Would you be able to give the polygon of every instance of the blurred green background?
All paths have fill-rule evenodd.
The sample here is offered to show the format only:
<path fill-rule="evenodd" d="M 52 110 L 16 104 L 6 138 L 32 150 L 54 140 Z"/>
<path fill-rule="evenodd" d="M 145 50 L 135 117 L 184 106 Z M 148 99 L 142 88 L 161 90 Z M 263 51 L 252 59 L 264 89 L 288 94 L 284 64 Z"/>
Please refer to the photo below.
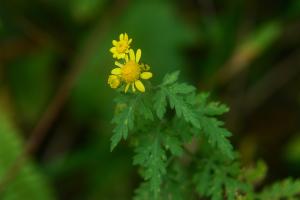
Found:
<path fill-rule="evenodd" d="M 184 0 L 31 0 L 0 0 L 0 179 L 1 199 L 10 200 L 19 200 L 70 199 L 74 200 L 93 199 L 116 200 L 131 199 L 134 190 L 141 180 L 131 162 L 133 153 L 126 143 L 122 143 L 113 153 L 109 151 L 110 139 L 112 127 L 110 123 L 113 113 L 115 91 L 111 90 L 107 84 L 107 77 L 113 66 L 113 60 L 109 51 L 113 39 L 117 38 L 120 33 L 127 32 L 133 40 L 133 47 L 142 49 L 143 53 L 142 60 L 150 65 L 154 74 L 152 82 L 158 83 L 167 72 L 181 70 L 181 79 L 196 85 L 199 91 L 210 91 L 215 99 L 223 101 L 231 107 L 231 111 L 224 118 L 227 128 L 233 132 L 232 140 L 236 148 L 241 154 L 242 162 L 246 165 L 258 159 L 264 159 L 269 167 L 268 182 L 288 176 L 299 177 L 300 173 L 300 0 Z M 7 177 L 8 171 L 24 149 L 30 149 L 31 160 L 22 165 L 18 174 L 14 175 L 8 183 L 1 186 L 1 181 Z"/>

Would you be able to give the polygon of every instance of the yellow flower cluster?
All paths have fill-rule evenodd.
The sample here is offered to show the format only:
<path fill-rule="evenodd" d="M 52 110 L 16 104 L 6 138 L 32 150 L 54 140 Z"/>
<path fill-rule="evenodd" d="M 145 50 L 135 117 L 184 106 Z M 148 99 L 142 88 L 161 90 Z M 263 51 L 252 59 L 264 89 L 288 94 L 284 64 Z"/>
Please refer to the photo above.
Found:
<path fill-rule="evenodd" d="M 141 92 L 145 92 L 145 88 L 144 85 L 140 79 L 146 80 L 152 78 L 153 74 L 149 71 L 150 67 L 147 65 L 140 63 L 141 55 L 142 53 L 140 49 L 137 50 L 136 53 L 130 47 L 132 40 L 128 37 L 127 33 L 119 35 L 119 41 L 114 40 L 112 41 L 113 47 L 109 50 L 113 54 L 113 58 L 117 59 L 119 61 L 115 61 L 116 68 L 111 71 L 111 75 L 109 75 L 108 82 L 111 88 L 116 89 L 124 83 L 125 85 L 124 91 L 127 92 L 131 86 L 133 92 L 137 90 Z"/>

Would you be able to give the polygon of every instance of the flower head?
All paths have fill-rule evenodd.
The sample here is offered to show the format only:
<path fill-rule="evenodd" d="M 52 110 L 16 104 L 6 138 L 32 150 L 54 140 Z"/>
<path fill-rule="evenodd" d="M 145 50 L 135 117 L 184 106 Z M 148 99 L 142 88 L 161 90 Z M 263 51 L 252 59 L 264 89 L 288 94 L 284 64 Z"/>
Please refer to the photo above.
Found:
<path fill-rule="evenodd" d="M 126 55 L 124 64 L 120 64 L 122 63 L 116 61 L 115 64 L 118 68 L 115 68 L 111 71 L 112 75 L 113 75 L 117 76 L 120 80 L 126 84 L 125 88 L 125 92 L 127 92 L 130 86 L 131 86 L 133 92 L 137 91 L 136 90 L 136 89 L 140 91 L 141 92 L 145 92 L 145 88 L 143 83 L 142 83 L 140 79 L 149 79 L 152 77 L 152 73 L 148 71 L 145 71 L 145 67 L 143 67 L 143 65 L 139 63 L 141 56 L 141 51 L 142 50 L 138 49 L 135 55 L 134 51 L 131 48 L 129 52 L 129 57 Z"/>
<path fill-rule="evenodd" d="M 141 80 L 142 79 L 146 80 L 152 78 L 152 73 L 149 71 L 150 69 L 149 65 L 144 64 L 140 62 L 142 52 L 139 48 L 135 53 L 133 49 L 129 49 L 132 39 L 128 39 L 128 35 L 126 33 L 120 35 L 120 41 L 113 40 L 114 47 L 111 48 L 110 51 L 113 52 L 113 58 L 121 59 L 120 61 L 116 61 L 115 64 L 117 67 L 112 70 L 110 75 L 108 79 L 108 83 L 111 88 L 115 89 L 122 85 L 125 85 L 124 90 L 126 94 L 131 87 L 132 92 L 136 92 L 136 89 L 141 92 L 145 92 L 145 87 Z"/>
<path fill-rule="evenodd" d="M 121 33 L 119 37 L 119 41 L 113 40 L 112 42 L 113 46 L 110 50 L 111 53 L 113 53 L 113 58 L 115 58 L 120 59 L 125 58 L 126 54 L 129 52 L 131 41 L 132 43 L 132 39 L 129 39 L 127 33 Z"/>

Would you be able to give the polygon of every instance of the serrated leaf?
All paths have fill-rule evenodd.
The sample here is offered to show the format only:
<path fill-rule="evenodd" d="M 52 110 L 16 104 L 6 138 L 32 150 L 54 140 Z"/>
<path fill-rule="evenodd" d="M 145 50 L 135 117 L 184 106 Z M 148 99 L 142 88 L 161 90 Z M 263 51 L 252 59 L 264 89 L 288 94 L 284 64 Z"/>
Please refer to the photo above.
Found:
<path fill-rule="evenodd" d="M 182 154 L 183 150 L 181 146 L 181 142 L 180 141 L 176 136 L 170 135 L 164 135 L 163 142 L 166 149 L 171 151 L 172 154 L 176 156 L 180 156 Z"/>
<path fill-rule="evenodd" d="M 187 83 L 174 83 L 171 87 L 170 85 L 170 89 L 174 92 L 172 93 L 179 94 L 188 94 L 193 92 L 197 89 L 194 86 L 186 84 Z"/>
<path fill-rule="evenodd" d="M 208 92 L 203 92 L 199 94 L 198 94 L 196 98 L 197 98 L 197 100 L 199 103 L 201 107 L 202 107 L 206 106 L 208 99 L 210 95 Z"/>
<path fill-rule="evenodd" d="M 300 194 L 300 180 L 293 180 L 289 178 L 279 182 L 275 183 L 269 187 L 265 188 L 258 196 L 258 199 L 261 200 L 272 200 L 289 199 L 293 199 L 295 196 Z"/>
<path fill-rule="evenodd" d="M 154 98 L 154 108 L 158 117 L 158 118 L 162 119 L 166 111 L 167 102 L 167 98 L 166 94 L 167 95 L 164 89 L 163 88 L 159 90 L 158 90 L 155 95 Z"/>
<path fill-rule="evenodd" d="M 214 147 L 218 148 L 220 152 L 221 152 L 229 158 L 233 158 L 234 157 L 233 148 L 229 140 L 227 139 L 232 135 L 229 131 L 222 127 L 224 123 L 220 121 L 215 118 L 211 117 L 207 117 L 203 115 L 199 117 L 201 125 L 203 129 L 203 131 L 208 140 L 208 143 Z"/>
<path fill-rule="evenodd" d="M 256 184 L 260 182 L 265 178 L 267 171 L 267 166 L 265 162 L 261 160 L 257 161 L 256 165 L 252 167 L 245 168 L 243 171 L 242 175 L 246 182 L 253 184 Z"/>
<path fill-rule="evenodd" d="M 191 187 L 191 184 L 189 180 L 190 176 L 186 169 L 177 162 L 174 162 L 168 169 L 168 173 L 165 179 L 164 180 L 164 184 L 162 190 L 161 200 L 181 200 L 194 199 L 193 196 L 194 196 L 193 191 L 193 187 Z"/>
<path fill-rule="evenodd" d="M 111 138 L 111 151 L 115 148 L 122 138 L 126 140 L 128 135 L 129 129 L 131 129 L 133 127 L 134 119 L 134 109 L 132 103 L 124 108 L 118 113 L 116 113 L 112 121 L 116 126 L 113 131 L 113 135 Z"/>
<path fill-rule="evenodd" d="M 137 101 L 137 105 L 138 109 L 137 108 L 138 113 L 142 116 L 147 120 L 151 120 L 151 122 L 154 118 L 153 119 L 153 114 L 151 109 L 151 105 L 149 101 L 146 100 L 148 99 L 142 98 L 144 99 L 140 99 Z"/>
<path fill-rule="evenodd" d="M 240 169 L 239 163 L 235 162 L 225 163 L 220 157 L 215 154 L 211 154 L 209 159 L 204 159 L 199 163 L 199 167 L 195 175 L 193 180 L 196 185 L 196 189 L 198 193 L 199 193 L 201 197 L 210 197 L 214 200 L 224 200 L 222 199 L 235 200 L 236 198 L 236 194 L 241 191 L 245 192 L 249 191 L 249 185 L 242 182 L 238 179 L 239 171 L 240 173 L 239 167 Z"/>
<path fill-rule="evenodd" d="M 222 115 L 223 114 L 229 111 L 229 108 L 224 104 L 222 104 L 218 102 L 212 102 L 208 104 L 205 108 L 203 112 L 207 115 L 212 116 Z"/>
<path fill-rule="evenodd" d="M 160 87 L 154 98 L 155 98 L 154 106 L 156 111 L 157 116 L 161 119 L 164 115 L 166 111 L 167 99 L 171 108 L 175 109 L 177 117 L 182 118 L 187 122 L 191 123 L 195 128 L 200 128 L 200 124 L 195 111 L 192 107 L 192 104 L 194 100 L 194 94 L 195 89 L 194 87 L 184 83 L 175 83 L 178 78 L 179 72 L 177 71 L 172 73 L 165 76 L 163 83 Z"/>
<path fill-rule="evenodd" d="M 176 71 L 171 73 L 166 74 L 164 78 L 163 79 L 163 85 L 168 85 L 172 84 L 177 81 L 180 73 L 180 71 Z"/>
<path fill-rule="evenodd" d="M 208 143 L 214 147 L 218 148 L 220 152 L 221 152 L 229 158 L 233 158 L 234 157 L 233 152 L 233 148 L 229 140 L 227 139 L 232 135 L 229 131 L 222 127 L 223 126 L 223 122 L 212 116 L 217 116 L 223 114 L 223 113 L 228 111 L 228 107 L 223 104 L 217 103 L 219 102 L 214 102 L 208 103 L 209 93 L 202 93 L 196 96 L 200 123 L 202 127 L 204 133 L 208 140 Z"/>
<path fill-rule="evenodd" d="M 201 113 L 210 116 L 214 116 L 221 115 L 229 111 L 229 109 L 226 105 L 219 102 L 212 102 L 208 103 L 209 95 L 209 93 L 200 93 L 202 94 L 197 95 L 196 99 L 198 103 L 199 109 Z"/>
<path fill-rule="evenodd" d="M 160 143 L 158 136 L 157 136 L 152 140 L 154 141 L 149 140 L 145 141 L 138 146 L 135 150 L 136 154 L 134 157 L 134 161 L 133 161 L 135 165 L 141 165 L 144 169 L 143 176 L 145 180 L 149 182 L 149 188 L 154 197 L 150 199 L 158 199 L 160 191 L 160 187 L 162 182 L 162 177 L 166 172 L 166 156 L 165 152 Z"/>
<path fill-rule="evenodd" d="M 150 184 L 149 186 L 149 182 L 144 182 L 135 190 L 134 194 L 135 192 L 135 195 L 133 199 L 136 200 L 147 200 L 152 198 L 151 193 L 149 190 Z"/>
<path fill-rule="evenodd" d="M 200 128 L 200 124 L 196 113 L 195 111 L 189 103 L 185 101 L 185 99 L 181 96 L 177 95 L 170 90 L 168 90 L 167 95 L 170 105 L 170 106 L 173 110 L 174 107 L 176 111 L 176 114 L 179 118 L 182 117 L 188 122 L 190 123 L 197 128 Z"/>

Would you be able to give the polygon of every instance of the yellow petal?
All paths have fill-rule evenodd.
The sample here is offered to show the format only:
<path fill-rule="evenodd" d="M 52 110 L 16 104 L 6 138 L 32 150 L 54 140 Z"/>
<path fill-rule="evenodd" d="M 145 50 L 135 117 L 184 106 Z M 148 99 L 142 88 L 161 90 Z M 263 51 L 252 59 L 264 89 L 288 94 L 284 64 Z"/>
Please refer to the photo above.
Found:
<path fill-rule="evenodd" d="M 125 56 L 125 61 L 128 62 L 129 60 L 127 53 Z"/>
<path fill-rule="evenodd" d="M 141 56 L 141 51 L 139 48 L 136 53 L 136 62 L 137 64 L 140 60 Z"/>
<path fill-rule="evenodd" d="M 124 65 L 116 61 L 115 60 L 115 65 L 121 68 L 124 66 Z"/>
<path fill-rule="evenodd" d="M 117 55 L 118 59 L 121 59 L 125 57 L 125 54 L 122 54 L 118 53 L 118 57 Z"/>
<path fill-rule="evenodd" d="M 129 56 L 130 60 L 136 61 L 135 60 L 135 55 L 133 50 L 131 48 L 129 51 Z"/>
<path fill-rule="evenodd" d="M 128 40 L 128 36 L 126 32 L 125 35 L 124 40 Z"/>
<path fill-rule="evenodd" d="M 111 74 L 116 75 L 120 75 L 122 72 L 121 68 L 114 68 L 111 72 Z"/>
<path fill-rule="evenodd" d="M 115 51 L 116 53 L 116 47 L 112 47 L 111 49 L 110 47 L 110 52 L 114 53 Z"/>
<path fill-rule="evenodd" d="M 113 40 L 112 43 L 115 47 L 118 43 L 116 40 Z"/>
<path fill-rule="evenodd" d="M 124 91 L 125 91 L 126 94 L 129 88 L 130 84 L 128 83 L 126 86 Z"/>
<path fill-rule="evenodd" d="M 124 34 L 120 34 L 119 39 L 122 40 L 123 40 L 124 36 Z"/>
<path fill-rule="evenodd" d="M 141 92 L 145 92 L 145 88 L 143 84 L 140 80 L 136 80 L 135 83 L 136 88 Z"/>
<path fill-rule="evenodd" d="M 143 79 L 147 79 L 145 80 L 152 78 L 153 74 L 150 72 L 143 72 L 144 73 L 141 73 L 140 77 Z"/>
<path fill-rule="evenodd" d="M 131 44 L 132 40 L 133 39 L 129 39 L 128 44 Z"/>
<path fill-rule="evenodd" d="M 120 79 L 115 75 L 110 75 L 108 79 L 108 84 L 109 84 L 111 88 L 115 89 L 118 88 L 119 84 L 120 86 Z"/>
<path fill-rule="evenodd" d="M 135 83 L 130 84 L 132 85 L 132 91 L 135 92 L 136 92 L 136 90 L 134 84 Z"/>

